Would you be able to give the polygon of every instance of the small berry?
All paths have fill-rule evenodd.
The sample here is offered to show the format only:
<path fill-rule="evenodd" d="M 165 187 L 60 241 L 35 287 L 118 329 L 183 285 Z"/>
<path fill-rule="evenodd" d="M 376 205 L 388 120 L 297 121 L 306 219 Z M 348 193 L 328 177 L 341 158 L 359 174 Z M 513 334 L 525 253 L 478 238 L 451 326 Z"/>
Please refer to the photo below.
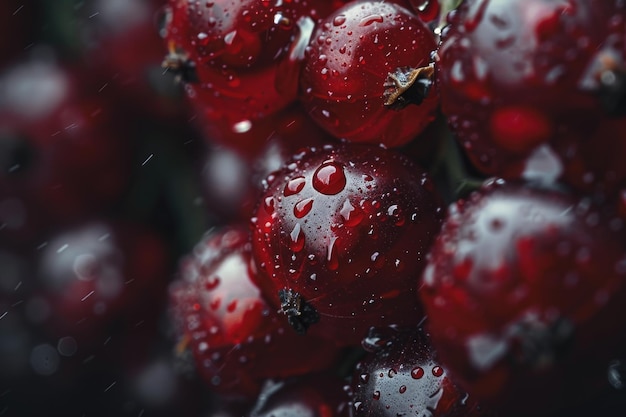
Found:
<path fill-rule="evenodd" d="M 626 257 L 622 221 L 586 200 L 579 200 L 561 192 L 496 182 L 451 205 L 442 230 L 430 253 L 419 293 L 426 309 L 433 343 L 442 362 L 462 387 L 482 401 L 492 404 L 508 415 L 522 415 L 546 413 L 593 396 L 606 381 L 606 371 L 609 361 L 623 351 L 626 340 L 620 334 L 624 324 Z"/>
<path fill-rule="evenodd" d="M 431 82 L 432 69 L 429 65 L 431 52 L 436 49 L 435 39 L 429 28 L 413 13 L 394 2 L 352 1 L 319 22 L 306 51 L 304 68 L 301 78 L 301 100 L 314 120 L 335 137 L 354 142 L 381 143 L 388 147 L 395 147 L 411 141 L 433 120 L 438 104 L 438 96 Z"/>
<path fill-rule="evenodd" d="M 197 371 L 214 391 L 230 396 L 254 397 L 258 392 L 263 381 L 268 378 L 280 378 L 323 369 L 331 365 L 338 353 L 335 347 L 322 340 L 312 336 L 302 337 L 289 330 L 275 311 L 265 302 L 256 283 L 255 273 L 251 266 L 251 253 L 248 228 L 241 226 L 231 226 L 207 234 L 190 255 L 181 262 L 180 277 L 172 285 L 170 291 L 173 323 L 179 338 L 178 349 L 181 354 L 188 349 L 192 352 Z"/>
<path fill-rule="evenodd" d="M 270 301 L 285 314 L 297 331 L 304 332 L 307 328 L 340 344 L 357 344 L 372 324 L 415 323 L 422 319 L 419 305 L 411 299 L 416 289 L 415 279 L 422 270 L 425 255 L 438 231 L 442 214 L 440 199 L 427 174 L 399 153 L 368 145 L 345 144 L 305 149 L 297 154 L 280 170 L 269 175 L 266 181 L 267 187 L 253 218 L 253 244 L 254 259 L 259 269 L 259 284 Z"/>

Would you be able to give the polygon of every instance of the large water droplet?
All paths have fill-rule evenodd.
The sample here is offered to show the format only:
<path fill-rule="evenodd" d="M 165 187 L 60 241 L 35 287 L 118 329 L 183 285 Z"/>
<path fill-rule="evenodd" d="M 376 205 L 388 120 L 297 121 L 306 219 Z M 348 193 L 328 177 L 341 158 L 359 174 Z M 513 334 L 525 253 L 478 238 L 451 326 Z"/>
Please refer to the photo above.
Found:
<path fill-rule="evenodd" d="M 294 207 L 294 215 L 298 218 L 302 218 L 308 214 L 311 210 L 314 202 L 313 198 L 308 198 L 298 202 Z"/>
<path fill-rule="evenodd" d="M 356 225 L 360 224 L 364 217 L 364 215 L 361 209 L 356 207 L 352 205 L 348 199 L 346 199 L 343 204 L 339 212 L 342 217 L 343 217 L 345 225 L 351 227 L 358 226 Z"/>
<path fill-rule="evenodd" d="M 289 180 L 285 187 L 284 192 L 284 196 L 289 196 L 294 195 L 300 192 L 304 187 L 306 182 L 305 178 L 300 176 Z"/>
<path fill-rule="evenodd" d="M 313 187 L 320 193 L 328 195 L 334 195 L 344 190 L 346 183 L 346 178 L 343 166 L 335 161 L 325 161 L 315 172 L 313 178 Z"/>
<path fill-rule="evenodd" d="M 424 376 L 424 372 L 423 368 L 419 367 L 414 367 L 411 371 L 411 377 L 414 379 L 420 379 Z"/>
<path fill-rule="evenodd" d="M 333 271 L 338 269 L 339 265 L 336 243 L 338 237 L 334 237 L 330 239 L 327 251 L 327 266 L 329 270 Z"/>
<path fill-rule="evenodd" d="M 333 22 L 332 22 L 334 26 L 339 26 L 343 25 L 346 21 L 346 19 L 345 15 L 337 15 L 333 20 Z"/>

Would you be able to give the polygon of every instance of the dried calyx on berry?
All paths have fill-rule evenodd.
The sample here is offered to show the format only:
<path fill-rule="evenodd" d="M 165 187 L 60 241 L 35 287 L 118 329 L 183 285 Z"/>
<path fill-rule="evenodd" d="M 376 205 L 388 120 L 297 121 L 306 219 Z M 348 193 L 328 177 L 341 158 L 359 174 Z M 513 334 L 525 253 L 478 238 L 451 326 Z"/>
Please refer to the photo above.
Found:
<path fill-rule="evenodd" d="M 194 83 L 199 82 L 195 63 L 190 59 L 188 54 L 171 44 L 168 52 L 161 65 L 166 70 L 174 73 L 176 82 Z"/>
<path fill-rule="evenodd" d="M 298 334 L 305 334 L 310 325 L 317 323 L 319 320 L 319 315 L 315 308 L 302 298 L 300 294 L 290 289 L 281 289 L 279 292 L 280 305 L 281 307 L 279 312 L 286 315 L 289 323 Z"/>
<path fill-rule="evenodd" d="M 431 64 L 427 66 L 416 68 L 405 67 L 396 69 L 394 73 L 389 73 L 384 85 L 385 89 L 383 95 L 385 107 L 395 110 L 400 110 L 411 104 L 420 105 L 428 95 L 433 84 L 434 70 L 434 66 Z"/>

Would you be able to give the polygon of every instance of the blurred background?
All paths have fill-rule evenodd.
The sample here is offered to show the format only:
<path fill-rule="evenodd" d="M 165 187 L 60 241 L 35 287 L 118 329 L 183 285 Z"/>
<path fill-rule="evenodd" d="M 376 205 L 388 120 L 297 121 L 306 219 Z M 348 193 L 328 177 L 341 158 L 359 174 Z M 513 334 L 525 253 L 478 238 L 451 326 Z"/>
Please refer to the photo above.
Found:
<path fill-rule="evenodd" d="M 238 155 L 203 141 L 178 84 L 161 66 L 165 50 L 159 31 L 163 0 L 1 0 L 0 13 L 0 416 L 66 415 L 71 416 L 167 416 L 203 415 L 212 401 L 187 369 L 188 363 L 173 361 L 171 331 L 167 318 L 167 286 L 175 276 L 178 262 L 211 226 L 229 221 L 245 201 L 246 166 Z"/>

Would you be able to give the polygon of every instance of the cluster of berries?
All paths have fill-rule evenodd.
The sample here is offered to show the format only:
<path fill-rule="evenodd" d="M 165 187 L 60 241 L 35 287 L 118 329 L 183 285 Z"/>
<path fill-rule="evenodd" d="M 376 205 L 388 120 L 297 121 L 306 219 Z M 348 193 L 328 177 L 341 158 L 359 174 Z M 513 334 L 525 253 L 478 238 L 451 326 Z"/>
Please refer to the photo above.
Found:
<path fill-rule="evenodd" d="M 444 416 L 448 417 L 622 415 L 626 409 L 626 164 L 626 1 L 617 0 L 92 0 L 83 5 L 74 36 L 60 42 L 68 54 L 78 48 L 79 66 L 60 65 L 45 51 L 20 64 L 0 62 L 0 257 L 9 267 L 0 287 L 0 331 L 11 334 L 11 343 L 0 345 L 0 366 L 10 370 L 13 387 L 30 384 L 22 363 L 1 359 L 20 350 L 37 377 L 58 378 L 65 388 L 94 378 L 83 356 L 100 357 L 100 368 L 121 367 L 137 400 L 123 407 L 125 413 L 238 416 Z M 108 369 L 98 369 L 100 391 L 109 394 L 122 377 Z M 57 339 L 56 346 L 17 335 L 30 325 L 38 338 Z M 86 411 L 84 403 L 67 409 Z"/>

